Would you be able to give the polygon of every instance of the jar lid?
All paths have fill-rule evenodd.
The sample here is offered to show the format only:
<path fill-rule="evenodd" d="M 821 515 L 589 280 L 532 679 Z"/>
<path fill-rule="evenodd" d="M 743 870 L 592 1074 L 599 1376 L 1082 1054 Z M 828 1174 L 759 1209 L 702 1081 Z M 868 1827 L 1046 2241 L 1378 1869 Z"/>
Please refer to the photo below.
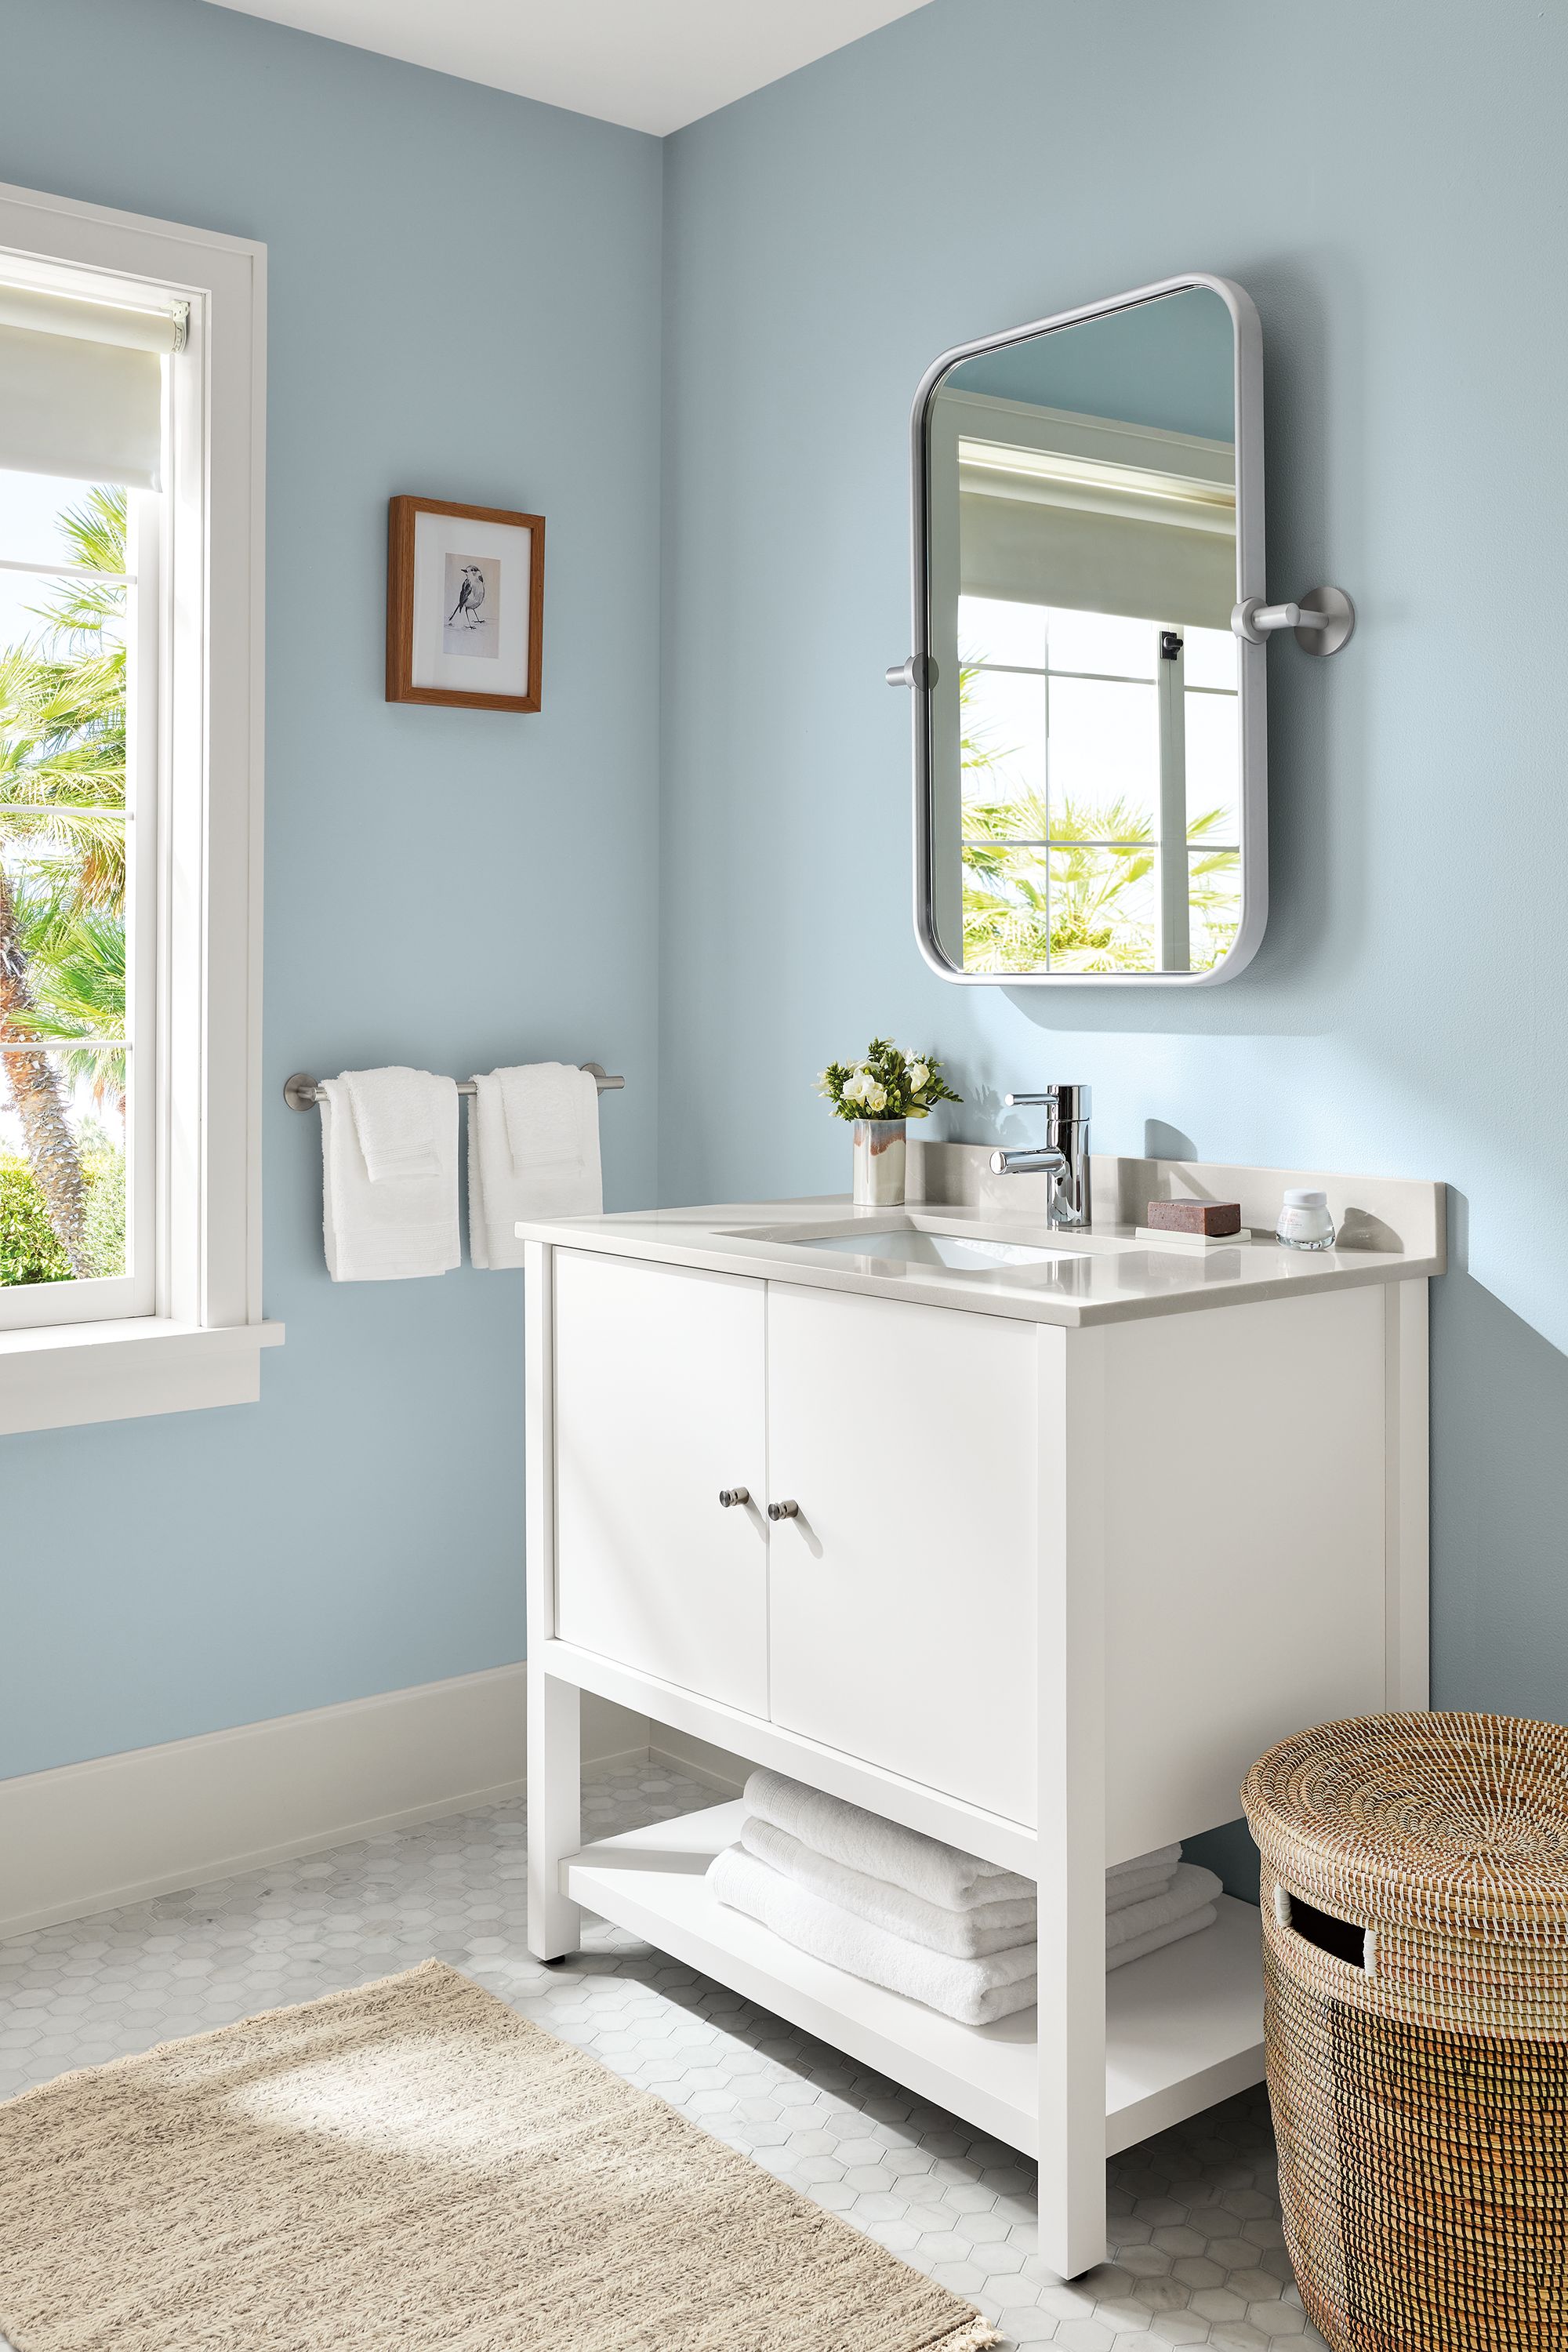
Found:
<path fill-rule="evenodd" d="M 1327 1193 L 1322 1190 L 1308 1188 L 1285 1189 L 1283 1195 L 1283 1204 L 1289 1208 L 1321 1209 L 1327 1207 Z"/>

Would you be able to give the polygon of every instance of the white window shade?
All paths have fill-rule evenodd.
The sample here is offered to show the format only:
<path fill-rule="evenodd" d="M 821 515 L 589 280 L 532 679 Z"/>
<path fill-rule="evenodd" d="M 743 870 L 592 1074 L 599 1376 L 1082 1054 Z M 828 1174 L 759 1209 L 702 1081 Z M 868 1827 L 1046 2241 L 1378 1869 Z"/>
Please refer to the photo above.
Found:
<path fill-rule="evenodd" d="M 961 497 L 962 592 L 966 595 L 1227 629 L 1236 598 L 1235 540 L 1171 523 L 1149 522 L 1069 508 L 1045 509 L 1036 503 L 989 497 Z"/>
<path fill-rule="evenodd" d="M 184 310 L 156 311 L 79 300 L 28 288 L 0 286 L 0 468 L 156 489 L 163 422 L 162 356 L 183 346 Z"/>
<path fill-rule="evenodd" d="M 961 588 L 966 595 L 1226 628 L 1236 599 L 1235 453 L 1231 444 L 978 395 L 944 394 L 937 404 L 953 437 L 958 476 Z"/>

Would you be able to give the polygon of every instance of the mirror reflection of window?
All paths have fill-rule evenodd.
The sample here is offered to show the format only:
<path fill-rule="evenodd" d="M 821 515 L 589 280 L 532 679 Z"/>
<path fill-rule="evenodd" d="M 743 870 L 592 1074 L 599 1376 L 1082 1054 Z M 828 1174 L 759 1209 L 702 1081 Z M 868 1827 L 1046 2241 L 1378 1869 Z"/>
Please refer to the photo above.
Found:
<path fill-rule="evenodd" d="M 1240 921 L 1240 757 L 1237 646 L 1228 625 L 1237 581 L 1231 319 L 1219 297 L 1200 289 L 983 353 L 950 370 L 931 404 L 928 443 L 931 550 L 933 841 L 938 929 L 965 972 L 1111 974 L 1209 971 L 1229 952 Z"/>

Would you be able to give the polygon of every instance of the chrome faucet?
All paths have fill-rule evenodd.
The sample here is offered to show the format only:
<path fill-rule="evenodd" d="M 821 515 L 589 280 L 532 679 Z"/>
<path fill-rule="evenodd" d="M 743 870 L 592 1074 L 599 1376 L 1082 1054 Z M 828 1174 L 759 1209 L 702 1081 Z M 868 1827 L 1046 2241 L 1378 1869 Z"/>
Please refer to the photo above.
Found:
<path fill-rule="evenodd" d="M 1089 1133 L 1090 1089 L 1086 1086 L 1057 1085 L 1037 1093 L 1008 1094 L 1005 1099 L 1008 1108 L 1044 1107 L 1047 1111 L 1047 1141 L 1043 1148 L 994 1151 L 990 1159 L 991 1171 L 1001 1175 L 1044 1171 L 1054 1179 L 1047 1213 L 1051 1225 L 1088 1230 L 1091 1223 Z"/>

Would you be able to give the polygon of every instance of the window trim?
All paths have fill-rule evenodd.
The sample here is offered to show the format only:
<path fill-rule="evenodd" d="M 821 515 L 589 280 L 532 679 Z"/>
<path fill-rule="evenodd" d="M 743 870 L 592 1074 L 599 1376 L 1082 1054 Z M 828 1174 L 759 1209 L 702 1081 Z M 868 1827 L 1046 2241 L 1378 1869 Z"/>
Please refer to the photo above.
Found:
<path fill-rule="evenodd" d="M 252 1400 L 259 1393 L 259 1349 L 282 1339 L 281 1327 L 264 1323 L 261 1300 L 260 1093 L 266 247 L 257 243 L 0 184 L 0 263 L 12 281 L 47 283 L 63 262 L 79 271 L 79 291 L 111 299 L 145 287 L 190 304 L 189 341 L 171 376 L 172 492 L 162 557 L 168 628 L 162 654 L 158 775 L 160 869 L 155 1003 L 141 1011 L 139 1032 L 154 1045 L 153 1116 L 159 1139 L 153 1312 L 89 1323 L 55 1322 L 0 1332 L 0 1433 Z"/>

